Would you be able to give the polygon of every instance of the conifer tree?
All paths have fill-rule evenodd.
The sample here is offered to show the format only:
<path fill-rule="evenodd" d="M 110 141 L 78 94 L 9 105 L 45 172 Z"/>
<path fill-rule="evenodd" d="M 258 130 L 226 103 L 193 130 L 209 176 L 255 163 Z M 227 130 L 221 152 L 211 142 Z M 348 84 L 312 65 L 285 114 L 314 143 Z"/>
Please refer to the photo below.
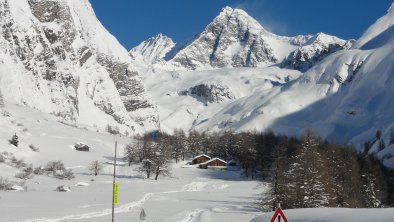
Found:
<path fill-rule="evenodd" d="M 326 189 L 325 185 L 326 185 L 325 165 L 321 150 L 319 150 L 320 142 L 319 138 L 311 131 L 307 130 L 302 140 L 302 143 L 300 148 L 294 157 L 288 173 L 295 191 L 292 196 L 295 207 L 307 208 L 314 207 L 321 207 L 328 206 L 329 202 L 329 194 Z"/>
<path fill-rule="evenodd" d="M 382 206 L 385 202 L 385 197 L 387 197 L 387 191 L 386 182 L 381 166 L 375 158 L 371 156 L 361 157 L 360 160 L 361 167 L 360 174 L 361 177 L 360 180 L 362 184 L 361 191 L 363 195 L 364 202 L 366 207 L 371 208 L 378 208 Z"/>

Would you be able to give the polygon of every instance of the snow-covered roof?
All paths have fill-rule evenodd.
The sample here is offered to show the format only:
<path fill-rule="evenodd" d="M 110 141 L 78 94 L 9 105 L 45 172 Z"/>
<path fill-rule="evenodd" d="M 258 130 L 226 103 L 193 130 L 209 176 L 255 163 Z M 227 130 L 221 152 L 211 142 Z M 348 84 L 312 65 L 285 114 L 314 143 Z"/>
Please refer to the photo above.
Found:
<path fill-rule="evenodd" d="M 200 157 L 204 157 L 203 156 L 209 159 L 211 159 L 211 157 L 205 154 L 201 154 L 197 156 L 192 159 L 194 160 Z"/>
<path fill-rule="evenodd" d="M 226 164 L 227 164 L 227 162 L 221 159 L 216 157 L 216 158 L 211 159 L 203 163 L 200 163 L 200 165 L 202 165 L 209 164 L 209 163 L 214 161 L 217 160 L 218 160 Z"/>

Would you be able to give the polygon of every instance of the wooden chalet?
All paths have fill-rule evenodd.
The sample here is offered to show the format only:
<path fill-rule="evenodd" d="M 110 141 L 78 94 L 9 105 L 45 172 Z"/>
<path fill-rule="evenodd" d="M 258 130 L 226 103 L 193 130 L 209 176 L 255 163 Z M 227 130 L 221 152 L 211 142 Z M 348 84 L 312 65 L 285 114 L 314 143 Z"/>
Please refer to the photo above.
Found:
<path fill-rule="evenodd" d="M 192 161 L 193 166 L 194 164 L 198 164 L 206 162 L 210 160 L 211 158 L 210 156 L 203 154 L 196 156 Z"/>
<path fill-rule="evenodd" d="M 213 168 L 222 169 L 226 169 L 227 167 L 227 162 L 219 158 L 214 158 L 202 163 L 200 163 L 199 166 L 202 169 Z"/>

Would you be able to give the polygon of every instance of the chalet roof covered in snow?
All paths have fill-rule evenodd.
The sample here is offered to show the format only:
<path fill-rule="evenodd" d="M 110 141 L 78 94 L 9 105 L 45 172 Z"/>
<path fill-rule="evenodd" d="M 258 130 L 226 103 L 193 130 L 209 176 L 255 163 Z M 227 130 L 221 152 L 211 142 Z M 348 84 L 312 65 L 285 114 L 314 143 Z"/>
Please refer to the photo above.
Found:
<path fill-rule="evenodd" d="M 206 157 L 207 159 L 211 159 L 211 157 L 205 154 L 201 154 L 193 158 L 193 160 L 197 159 L 201 157 Z"/>
<path fill-rule="evenodd" d="M 217 158 L 213 158 L 203 163 L 200 163 L 200 165 L 206 165 L 214 161 L 218 160 L 218 161 L 222 162 L 227 165 L 227 162 L 221 159 L 216 157 Z"/>

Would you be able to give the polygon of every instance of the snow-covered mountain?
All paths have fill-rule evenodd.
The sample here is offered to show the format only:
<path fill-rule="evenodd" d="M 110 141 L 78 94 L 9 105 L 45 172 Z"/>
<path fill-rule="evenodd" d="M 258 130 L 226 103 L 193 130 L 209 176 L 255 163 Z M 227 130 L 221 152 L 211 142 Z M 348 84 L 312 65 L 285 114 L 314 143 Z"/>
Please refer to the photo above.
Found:
<path fill-rule="evenodd" d="M 133 55 L 137 54 L 154 63 L 158 59 L 164 58 L 167 62 L 165 66 L 175 68 L 181 68 L 190 70 L 232 67 L 255 67 L 279 62 L 292 51 L 298 48 L 300 44 L 304 44 L 311 37 L 310 35 L 291 37 L 286 37 L 278 36 L 265 30 L 258 22 L 244 11 L 240 9 L 234 9 L 230 7 L 225 7 L 215 19 L 206 27 L 204 31 L 191 40 L 182 43 L 175 46 L 167 38 L 160 35 L 145 41 L 131 51 Z"/>
<path fill-rule="evenodd" d="M 132 60 L 129 54 L 119 43 L 101 24 L 97 19 L 88 0 L 0 0 L 0 90 L 6 102 L 26 105 L 77 123 L 102 129 L 108 125 L 120 128 L 121 132 L 141 132 L 157 127 L 157 114 L 155 106 L 147 94 L 139 74 L 135 71 L 131 65 Z"/>
<path fill-rule="evenodd" d="M 292 52 L 282 61 L 281 66 L 287 68 L 296 69 L 304 72 L 313 66 L 318 62 L 322 60 L 327 56 L 337 51 L 350 48 L 354 40 L 345 41 L 334 36 L 327 35 L 323 33 L 319 33 L 310 39 L 303 45 L 299 48 Z"/>
<path fill-rule="evenodd" d="M 306 128 L 313 128 L 324 138 L 350 142 L 357 146 L 360 150 L 364 148 L 363 144 L 368 141 L 373 144 L 370 153 L 378 152 L 378 156 L 385 165 L 394 167 L 394 146 L 391 142 L 390 134 L 394 126 L 394 103 L 392 97 L 394 93 L 393 87 L 394 75 L 394 25 L 394 6 L 392 6 L 386 15 L 381 18 L 366 31 L 360 39 L 356 41 L 350 50 L 342 50 L 328 56 L 294 81 L 278 87 L 274 87 L 267 92 L 254 92 L 229 104 L 212 117 L 196 127 L 202 130 L 210 129 L 261 130 L 269 128 L 275 131 L 290 134 L 297 134 Z M 378 129 L 382 131 L 386 148 L 381 151 L 376 144 L 376 133 Z"/>
<path fill-rule="evenodd" d="M 156 35 L 156 36 L 149 39 L 141 43 L 130 51 L 131 56 L 134 57 L 142 56 L 143 60 L 144 60 L 148 63 L 155 63 L 159 61 L 162 61 L 165 56 L 175 45 L 171 38 L 168 37 L 161 34 Z"/>
<path fill-rule="evenodd" d="M 297 136 L 306 128 L 315 129 L 322 137 L 354 143 L 361 150 L 366 141 L 374 142 L 376 131 L 381 129 L 387 148 L 377 154 L 385 164 L 393 167 L 394 145 L 389 144 L 390 131 L 394 126 L 394 103 L 391 98 L 394 93 L 392 85 L 394 69 L 393 65 L 394 37 L 393 27 L 394 15 L 394 6 L 387 13 L 373 25 L 356 41 L 347 41 L 320 33 L 315 36 L 305 36 L 299 43 L 300 47 L 291 54 L 284 54 L 289 62 L 290 55 L 303 55 L 294 61 L 303 72 L 302 67 L 310 68 L 304 73 L 294 69 L 280 68 L 276 66 L 264 66 L 256 68 L 245 67 L 239 68 L 230 67 L 218 69 L 212 69 L 210 61 L 206 59 L 198 60 L 197 65 L 185 70 L 172 70 L 148 69 L 142 72 L 148 88 L 158 104 L 162 129 L 170 131 L 175 128 L 194 129 L 201 131 L 235 130 L 239 131 L 271 129 L 275 131 Z M 221 86 L 230 97 L 224 96 L 220 102 L 209 103 L 200 96 L 209 94 L 209 85 Z M 209 52 L 204 48 L 187 51 L 193 44 L 196 48 L 202 40 L 198 38 L 179 52 L 170 62 L 182 54 L 196 62 L 195 58 L 208 58 L 204 56 L 195 56 L 199 52 Z M 220 15 L 224 16 L 231 9 L 226 8 Z M 371 148 L 371 152 L 378 152 L 376 144 Z M 190 92 L 205 92 L 198 94 Z M 268 32 L 261 32 L 264 36 Z M 271 50 L 275 53 L 275 46 Z M 195 68 L 199 71 L 189 70 Z"/>
<path fill-rule="evenodd" d="M 164 67 L 168 70 L 180 69 L 195 70 L 205 70 L 221 68 L 254 67 L 265 66 L 280 63 L 282 67 L 300 70 L 304 72 L 315 64 L 320 61 L 328 55 L 340 50 L 350 48 L 354 41 L 346 41 L 339 38 L 321 33 L 314 35 L 301 35 L 293 37 L 278 36 L 264 29 L 262 25 L 242 9 L 234 9 L 230 7 L 225 7 L 215 19 L 206 27 L 204 31 L 190 40 L 179 44 L 174 44 L 171 39 L 160 34 L 143 42 L 129 52 L 135 61 L 142 61 L 149 65 L 157 63 L 156 68 L 161 69 Z"/>

